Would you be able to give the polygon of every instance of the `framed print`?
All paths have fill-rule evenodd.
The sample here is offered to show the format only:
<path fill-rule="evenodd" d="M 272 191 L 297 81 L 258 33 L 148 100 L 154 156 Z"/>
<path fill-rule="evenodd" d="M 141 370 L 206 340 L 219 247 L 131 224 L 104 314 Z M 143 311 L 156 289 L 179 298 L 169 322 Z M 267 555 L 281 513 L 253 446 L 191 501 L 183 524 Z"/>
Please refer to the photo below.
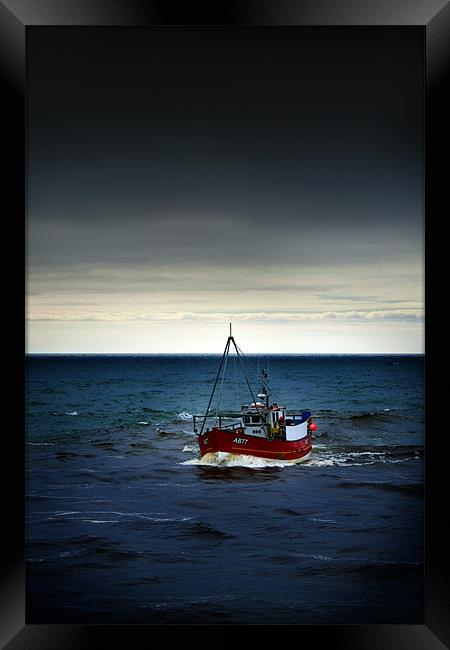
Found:
<path fill-rule="evenodd" d="M 315 3 L 236 4 L 210 14 L 189 9 L 171 15 L 158 3 L 46 3 L 42 6 L 9 0 L 0 5 L 6 120 L 11 141 L 4 144 L 10 172 L 4 190 L 18 226 L 13 233 L 25 255 L 25 419 L 5 441 L 11 473 L 3 481 L 10 512 L 4 560 L 2 641 L 8 648 L 89 647 L 152 637 L 154 625 L 194 634 L 198 626 L 300 627 L 301 635 L 346 647 L 442 648 L 449 643 L 447 539 L 440 533 L 446 478 L 440 420 L 444 399 L 430 376 L 445 364 L 433 308 L 442 298 L 437 279 L 445 277 L 442 223 L 446 165 L 438 164 L 448 135 L 445 91 L 449 66 L 449 7 L 442 2 L 392 5 Z"/>

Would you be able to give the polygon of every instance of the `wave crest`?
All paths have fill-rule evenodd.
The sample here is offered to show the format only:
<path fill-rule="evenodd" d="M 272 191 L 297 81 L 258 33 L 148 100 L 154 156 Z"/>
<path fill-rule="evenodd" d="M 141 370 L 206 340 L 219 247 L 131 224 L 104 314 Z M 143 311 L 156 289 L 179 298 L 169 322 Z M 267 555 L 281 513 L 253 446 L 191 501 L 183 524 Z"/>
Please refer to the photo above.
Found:
<path fill-rule="evenodd" d="M 285 460 L 277 460 L 241 454 L 234 454 L 226 452 L 207 453 L 201 458 L 190 459 L 179 464 L 188 465 L 196 465 L 220 467 L 245 467 L 254 469 L 258 469 L 270 467 L 284 467 L 302 462 L 305 459 Z"/>

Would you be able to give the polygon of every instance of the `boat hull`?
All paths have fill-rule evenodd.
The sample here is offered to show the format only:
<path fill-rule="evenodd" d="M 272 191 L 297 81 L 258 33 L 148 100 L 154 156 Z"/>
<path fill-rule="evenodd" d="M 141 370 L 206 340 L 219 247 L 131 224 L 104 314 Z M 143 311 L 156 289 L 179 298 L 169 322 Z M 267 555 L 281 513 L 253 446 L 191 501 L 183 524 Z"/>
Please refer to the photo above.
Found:
<path fill-rule="evenodd" d="M 234 454 L 240 454 L 261 457 L 269 459 L 286 461 L 293 460 L 307 459 L 312 449 L 312 436 L 308 435 L 300 440 L 294 441 L 290 441 L 275 439 L 270 440 L 266 438 L 252 436 L 245 434 L 243 428 L 231 430 L 222 429 L 215 427 L 198 437 L 200 453 L 202 457 L 206 454 L 210 453 L 223 452 Z"/>

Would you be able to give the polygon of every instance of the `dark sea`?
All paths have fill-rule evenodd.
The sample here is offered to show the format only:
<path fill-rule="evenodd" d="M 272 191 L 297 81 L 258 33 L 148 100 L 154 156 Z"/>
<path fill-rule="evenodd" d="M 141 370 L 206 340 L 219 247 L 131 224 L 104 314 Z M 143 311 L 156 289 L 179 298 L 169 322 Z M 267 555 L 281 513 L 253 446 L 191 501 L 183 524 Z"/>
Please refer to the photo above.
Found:
<path fill-rule="evenodd" d="M 310 409 L 318 426 L 310 461 L 291 466 L 243 456 L 200 463 L 191 417 L 206 408 L 221 356 L 158 355 L 31 355 L 27 357 L 26 493 L 27 497 L 27 623 L 266 624 L 423 623 L 424 443 L 423 356 L 277 355 L 247 358 L 248 371 L 255 380 L 258 368 L 269 368 L 273 398 L 290 408 Z M 251 401 L 238 365 L 230 356 L 220 406 L 231 409 Z"/>

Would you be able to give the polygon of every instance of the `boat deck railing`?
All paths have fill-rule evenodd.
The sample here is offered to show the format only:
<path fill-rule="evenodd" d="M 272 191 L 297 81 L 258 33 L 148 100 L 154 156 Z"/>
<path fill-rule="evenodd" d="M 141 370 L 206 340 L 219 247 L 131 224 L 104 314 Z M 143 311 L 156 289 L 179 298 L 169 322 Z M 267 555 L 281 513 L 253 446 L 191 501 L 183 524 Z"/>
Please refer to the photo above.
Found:
<path fill-rule="evenodd" d="M 243 427 L 242 419 L 243 413 L 236 413 L 226 412 L 228 413 L 216 414 L 207 415 L 207 421 L 215 421 L 215 425 L 222 429 L 234 430 Z M 285 426 L 293 426 L 304 423 L 307 420 L 303 418 L 303 412 L 311 412 L 306 409 L 299 409 L 294 411 L 286 412 Z M 194 432 L 197 432 L 197 423 L 202 422 L 205 416 L 201 414 L 193 415 L 193 426 Z M 223 424 L 223 420 L 231 420 L 229 419 L 238 420 L 227 424 Z"/>
<path fill-rule="evenodd" d="M 208 415 L 206 421 L 214 421 L 215 425 L 222 429 L 227 429 L 232 430 L 237 429 L 242 427 L 241 415 L 239 414 L 225 413 L 227 414 L 215 415 L 217 414 Z M 197 414 L 193 416 L 193 426 L 194 432 L 198 433 L 197 428 L 197 424 L 202 422 L 205 416 Z M 223 419 L 227 420 L 232 419 L 240 421 L 232 422 L 228 424 L 223 424 Z"/>
<path fill-rule="evenodd" d="M 234 423 L 226 425 L 222 425 L 219 419 L 219 428 L 224 429 L 234 430 L 235 429 L 242 428 L 242 423 Z"/>

